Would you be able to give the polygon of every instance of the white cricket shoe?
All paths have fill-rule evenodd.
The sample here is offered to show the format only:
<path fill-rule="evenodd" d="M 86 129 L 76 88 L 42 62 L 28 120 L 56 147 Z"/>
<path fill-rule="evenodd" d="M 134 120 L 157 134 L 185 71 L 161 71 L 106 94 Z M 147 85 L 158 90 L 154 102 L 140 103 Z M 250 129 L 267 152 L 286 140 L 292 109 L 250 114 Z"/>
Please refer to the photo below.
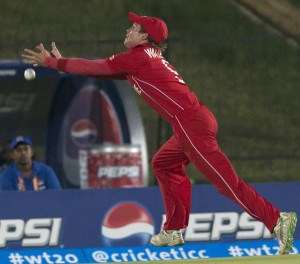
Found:
<path fill-rule="evenodd" d="M 164 230 L 160 230 L 162 231 L 158 234 L 152 236 L 151 241 L 150 241 L 153 245 L 162 247 L 165 246 L 177 246 L 182 245 L 185 243 L 183 238 L 181 230 L 175 230 L 172 232 L 168 233 L 168 232 Z"/>

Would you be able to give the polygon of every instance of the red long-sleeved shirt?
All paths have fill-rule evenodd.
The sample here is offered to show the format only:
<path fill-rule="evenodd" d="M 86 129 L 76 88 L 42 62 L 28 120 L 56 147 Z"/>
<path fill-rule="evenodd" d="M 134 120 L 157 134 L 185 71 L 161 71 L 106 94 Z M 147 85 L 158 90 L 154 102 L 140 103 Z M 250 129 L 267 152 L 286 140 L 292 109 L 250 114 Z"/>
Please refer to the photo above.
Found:
<path fill-rule="evenodd" d="M 172 123 L 175 115 L 182 111 L 202 104 L 198 99 L 194 93 L 190 91 L 188 87 L 172 65 L 167 62 L 162 56 L 160 51 L 148 45 L 139 45 L 125 52 L 116 54 L 107 59 L 91 60 L 75 58 L 65 59 L 67 58 L 56 59 L 48 57 L 45 62 L 45 66 L 64 72 L 90 76 L 103 79 L 127 79 L 139 95 L 154 109 L 159 113 L 168 121 Z"/>

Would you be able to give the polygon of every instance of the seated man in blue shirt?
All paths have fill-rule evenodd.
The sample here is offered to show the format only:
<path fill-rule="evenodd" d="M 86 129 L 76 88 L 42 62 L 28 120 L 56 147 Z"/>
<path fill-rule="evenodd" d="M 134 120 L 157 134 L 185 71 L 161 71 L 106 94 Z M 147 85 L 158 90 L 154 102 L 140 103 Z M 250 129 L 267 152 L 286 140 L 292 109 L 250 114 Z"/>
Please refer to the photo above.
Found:
<path fill-rule="evenodd" d="M 10 147 L 12 152 L 12 156 L 14 160 L 14 163 L 6 167 L 2 172 L 0 176 L 0 190 L 7 191 L 11 190 L 20 191 L 30 191 L 28 190 L 39 191 L 53 189 L 61 189 L 61 186 L 52 168 L 45 164 L 32 160 L 33 155 L 32 144 L 31 140 L 25 136 L 19 136 L 12 140 Z"/>

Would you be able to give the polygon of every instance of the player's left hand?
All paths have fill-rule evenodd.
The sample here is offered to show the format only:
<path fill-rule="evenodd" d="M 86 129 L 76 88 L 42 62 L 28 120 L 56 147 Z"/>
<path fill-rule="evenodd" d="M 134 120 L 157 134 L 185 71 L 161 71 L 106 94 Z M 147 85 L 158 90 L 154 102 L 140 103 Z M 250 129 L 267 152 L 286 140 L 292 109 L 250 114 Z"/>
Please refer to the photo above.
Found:
<path fill-rule="evenodd" d="M 28 54 L 22 54 L 22 58 L 23 57 L 29 60 L 28 62 L 31 64 L 33 64 L 35 66 L 39 65 L 40 66 L 44 66 L 46 57 L 50 57 L 50 52 L 45 49 L 42 43 L 40 43 L 37 47 L 36 45 L 36 49 L 37 49 L 41 52 L 36 52 L 32 50 L 28 49 L 24 49 L 24 51 Z"/>
<path fill-rule="evenodd" d="M 62 58 L 62 57 L 59 51 L 56 46 L 55 42 L 52 42 L 51 45 L 52 50 L 51 51 L 51 56 L 58 59 Z"/>

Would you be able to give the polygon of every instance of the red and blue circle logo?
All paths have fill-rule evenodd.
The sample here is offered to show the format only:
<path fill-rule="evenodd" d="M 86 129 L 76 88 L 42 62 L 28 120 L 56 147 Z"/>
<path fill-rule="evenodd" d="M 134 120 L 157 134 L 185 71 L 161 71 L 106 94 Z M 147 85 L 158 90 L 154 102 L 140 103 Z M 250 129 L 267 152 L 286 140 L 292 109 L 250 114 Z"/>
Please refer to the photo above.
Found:
<path fill-rule="evenodd" d="M 109 210 L 104 218 L 102 225 L 102 238 L 104 246 L 108 247 L 127 246 L 145 246 L 149 244 L 151 236 L 154 234 L 154 227 L 152 219 L 148 211 L 144 207 L 137 203 L 133 202 L 124 202 L 116 205 Z"/>
<path fill-rule="evenodd" d="M 71 136 L 72 140 L 76 146 L 81 147 L 87 147 L 94 143 L 96 140 L 98 132 L 95 124 L 89 120 L 87 119 L 78 119 L 73 125 L 71 129 Z"/>

